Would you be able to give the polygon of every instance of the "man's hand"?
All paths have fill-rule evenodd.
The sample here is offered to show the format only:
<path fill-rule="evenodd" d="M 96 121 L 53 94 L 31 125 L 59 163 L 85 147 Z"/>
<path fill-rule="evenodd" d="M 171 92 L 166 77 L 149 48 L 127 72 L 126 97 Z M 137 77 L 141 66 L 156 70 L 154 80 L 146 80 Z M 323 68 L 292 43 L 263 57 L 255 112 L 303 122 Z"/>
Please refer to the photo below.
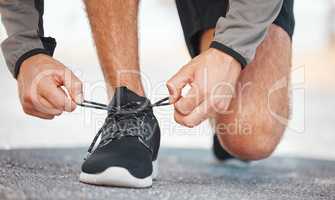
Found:
<path fill-rule="evenodd" d="M 20 99 L 23 109 L 25 113 L 34 116 L 45 119 L 52 119 L 56 116 L 60 115 L 63 111 L 72 112 L 76 107 L 75 101 L 78 103 L 82 101 L 82 83 L 72 72 L 61 63 L 46 55 L 39 54 L 29 58 L 22 63 L 17 80 Z M 69 95 L 69 97 L 61 87 L 65 87 Z"/>
<path fill-rule="evenodd" d="M 189 127 L 194 127 L 210 117 L 212 117 L 217 113 L 222 113 L 226 111 L 234 94 L 237 80 L 241 70 L 240 64 L 230 56 L 216 49 L 211 48 L 206 51 L 195 58 L 188 64 L 182 67 L 183 68 L 166 83 L 170 94 L 170 102 L 174 104 L 175 108 L 175 112 L 174 116 L 177 123 Z M 188 83 L 191 87 L 186 96 L 182 97 L 182 90 Z"/>

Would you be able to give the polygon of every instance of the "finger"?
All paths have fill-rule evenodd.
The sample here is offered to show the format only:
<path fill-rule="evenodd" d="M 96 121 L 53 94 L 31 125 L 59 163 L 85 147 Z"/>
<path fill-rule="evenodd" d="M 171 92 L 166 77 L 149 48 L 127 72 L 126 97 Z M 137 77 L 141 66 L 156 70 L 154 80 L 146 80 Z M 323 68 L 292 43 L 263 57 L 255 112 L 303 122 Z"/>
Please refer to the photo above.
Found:
<path fill-rule="evenodd" d="M 183 115 L 178 112 L 175 112 L 175 118 L 176 122 L 182 125 L 189 127 L 193 127 L 198 125 L 202 122 L 209 118 L 211 116 L 212 112 L 211 107 L 210 109 L 210 104 L 208 100 L 205 100 L 188 115 Z"/>
<path fill-rule="evenodd" d="M 170 95 L 170 103 L 175 103 L 181 96 L 182 90 L 187 84 L 192 82 L 193 78 L 193 74 L 190 68 L 186 65 L 176 74 L 168 81 L 167 82 L 167 87 L 169 91 Z"/>
<path fill-rule="evenodd" d="M 51 115 L 39 112 L 32 112 L 30 115 L 43 119 L 50 120 L 54 119 L 55 116 L 53 115 Z"/>
<path fill-rule="evenodd" d="M 187 116 L 182 114 L 177 110 L 175 108 L 174 115 L 174 120 L 179 124 L 183 126 L 185 126 L 189 127 L 191 126 L 187 126 L 184 122 L 184 117 Z"/>
<path fill-rule="evenodd" d="M 204 98 L 204 96 L 200 89 L 197 85 L 193 84 L 192 84 L 190 90 L 186 96 L 180 98 L 175 104 L 175 109 L 179 112 L 184 115 L 187 115 L 191 113 L 197 106 L 203 102 Z"/>
<path fill-rule="evenodd" d="M 38 87 L 35 94 L 34 92 L 34 95 L 31 95 L 30 100 L 28 104 L 25 104 L 29 109 L 34 110 L 37 112 L 38 112 L 51 115 L 60 115 L 62 112 L 62 110 L 56 108 L 50 103 L 42 96 L 40 94 L 40 90 Z M 45 84 L 49 81 L 45 80 L 39 84 L 47 85 Z"/>
<path fill-rule="evenodd" d="M 56 83 L 52 80 L 47 80 L 49 81 L 44 81 L 44 82 L 39 84 L 39 92 L 42 97 L 43 97 L 55 107 L 56 109 L 64 111 L 65 109 L 65 103 L 66 99 L 68 99 L 65 93 L 61 88 L 57 87 Z"/>
<path fill-rule="evenodd" d="M 74 101 L 77 103 L 82 103 L 83 99 L 83 92 L 82 83 L 79 79 L 79 78 L 74 75 L 72 71 L 68 70 L 65 70 L 64 83 L 64 85 L 73 101 Z"/>
<path fill-rule="evenodd" d="M 37 117 L 42 119 L 46 119 L 50 120 L 54 118 L 54 115 L 47 114 L 42 112 L 40 112 L 31 107 L 32 108 L 25 108 L 24 111 L 26 114 Z"/>
<path fill-rule="evenodd" d="M 61 110 L 57 109 L 49 102 L 44 97 L 40 97 L 39 100 L 40 104 L 41 104 L 43 109 L 41 110 L 37 110 L 43 113 L 55 116 L 58 116 L 62 114 L 64 112 Z"/>
<path fill-rule="evenodd" d="M 65 91 L 62 87 L 58 87 L 58 90 L 63 93 L 66 98 L 65 101 L 64 110 L 67 112 L 71 112 L 75 110 L 76 106 L 76 104 L 71 98 Z"/>

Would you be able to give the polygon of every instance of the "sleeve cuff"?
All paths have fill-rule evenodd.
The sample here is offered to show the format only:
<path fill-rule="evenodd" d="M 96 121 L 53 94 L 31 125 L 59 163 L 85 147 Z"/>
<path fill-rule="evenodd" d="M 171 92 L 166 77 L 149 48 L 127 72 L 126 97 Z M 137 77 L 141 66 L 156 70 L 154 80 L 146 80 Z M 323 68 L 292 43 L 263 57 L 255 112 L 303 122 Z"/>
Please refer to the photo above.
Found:
<path fill-rule="evenodd" d="M 19 58 L 16 63 L 15 66 L 14 72 L 14 76 L 16 79 L 19 73 L 20 68 L 23 62 L 27 59 L 35 55 L 39 54 L 43 54 L 50 55 L 48 51 L 44 49 L 33 49 L 29 51 L 24 54 L 20 57 Z"/>
<path fill-rule="evenodd" d="M 42 37 L 40 38 L 44 48 L 39 48 L 33 49 L 27 52 L 20 56 L 16 62 L 14 71 L 14 75 L 15 79 L 16 79 L 19 73 L 22 63 L 27 59 L 35 55 L 39 54 L 43 54 L 51 56 L 53 56 L 55 48 L 56 48 L 56 41 L 54 38 L 48 37 Z"/>
<path fill-rule="evenodd" d="M 238 61 L 241 65 L 242 69 L 244 69 L 247 64 L 247 62 L 245 58 L 239 53 L 231 48 L 223 44 L 216 41 L 213 41 L 209 47 L 217 49 L 231 56 Z"/>

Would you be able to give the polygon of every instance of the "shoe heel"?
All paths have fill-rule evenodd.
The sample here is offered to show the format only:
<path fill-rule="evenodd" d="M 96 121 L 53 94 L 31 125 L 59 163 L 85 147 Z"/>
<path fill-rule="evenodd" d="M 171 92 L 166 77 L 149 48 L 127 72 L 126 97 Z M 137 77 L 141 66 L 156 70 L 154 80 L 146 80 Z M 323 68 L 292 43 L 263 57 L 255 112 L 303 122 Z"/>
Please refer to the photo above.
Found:
<path fill-rule="evenodd" d="M 152 162 L 153 170 L 152 174 L 152 178 L 153 180 L 157 180 L 158 172 L 159 168 L 158 170 L 159 166 L 158 168 L 158 160 L 156 160 Z"/>

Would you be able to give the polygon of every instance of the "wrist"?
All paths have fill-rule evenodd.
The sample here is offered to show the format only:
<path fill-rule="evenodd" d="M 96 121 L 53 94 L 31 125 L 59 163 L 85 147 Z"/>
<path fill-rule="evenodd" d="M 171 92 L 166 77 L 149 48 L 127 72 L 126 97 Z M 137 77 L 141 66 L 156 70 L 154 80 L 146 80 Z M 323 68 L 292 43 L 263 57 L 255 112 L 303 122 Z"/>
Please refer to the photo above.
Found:
<path fill-rule="evenodd" d="M 240 72 L 242 68 L 241 63 L 239 62 L 232 56 L 231 55 L 219 50 L 214 48 L 210 48 L 209 51 L 213 51 L 211 52 L 223 62 L 227 63 L 231 68 L 235 68 L 236 70 Z"/>
<path fill-rule="evenodd" d="M 49 52 L 44 49 L 35 49 L 31 50 L 22 55 L 17 61 L 15 66 L 14 77 L 17 78 L 18 78 L 22 65 L 24 65 L 25 62 L 26 64 L 26 61 L 31 59 L 31 58 L 36 56 L 37 55 L 49 55 Z"/>
<path fill-rule="evenodd" d="M 25 74 L 35 73 L 35 74 L 44 69 L 46 69 L 46 66 L 56 66 L 54 65 L 47 65 L 50 64 L 54 64 L 54 62 L 53 58 L 48 55 L 42 53 L 31 56 L 23 61 L 20 67 L 20 71 L 17 76 L 16 78 L 17 80 L 21 79 L 21 77 L 25 76 Z"/>
<path fill-rule="evenodd" d="M 212 48 L 222 52 L 230 56 L 236 60 L 236 61 L 240 63 L 241 69 L 242 69 L 247 65 L 247 61 L 240 53 L 236 51 L 232 48 L 225 45 L 216 41 L 213 41 L 210 46 L 210 48 Z"/>

